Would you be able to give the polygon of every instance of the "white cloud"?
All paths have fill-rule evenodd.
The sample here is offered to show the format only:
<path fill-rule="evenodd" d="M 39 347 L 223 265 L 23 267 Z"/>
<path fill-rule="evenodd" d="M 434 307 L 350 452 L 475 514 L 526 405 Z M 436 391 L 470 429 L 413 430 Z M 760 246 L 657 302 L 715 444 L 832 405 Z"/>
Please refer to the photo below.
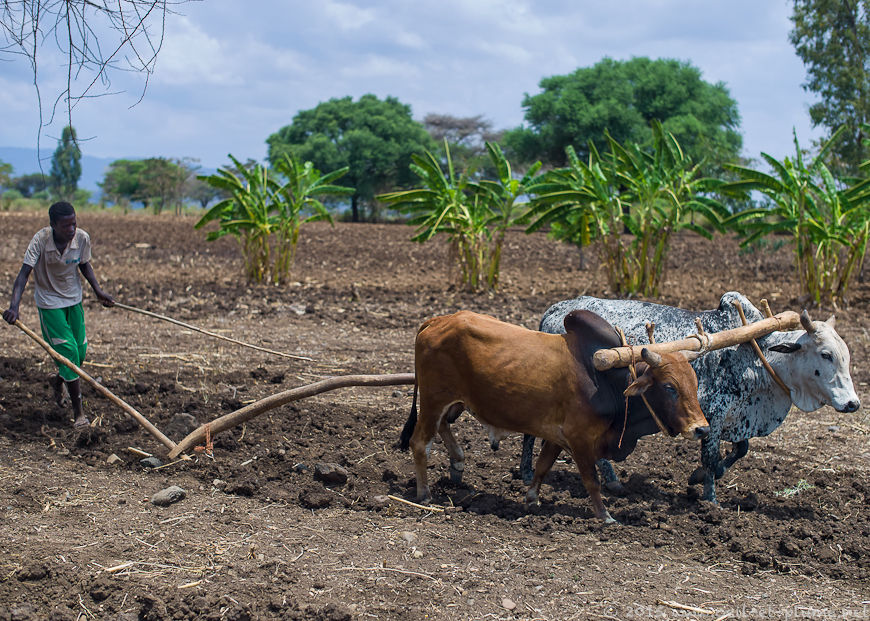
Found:
<path fill-rule="evenodd" d="M 424 38 L 416 32 L 401 31 L 395 35 L 394 39 L 396 43 L 403 47 L 420 50 L 428 47 L 428 46 Z"/>
<path fill-rule="evenodd" d="M 480 41 L 477 45 L 478 49 L 493 57 L 494 62 L 506 62 L 510 64 L 524 64 L 528 63 L 533 59 L 533 55 L 526 49 L 519 45 L 499 42 L 495 43 L 484 41 Z"/>
<path fill-rule="evenodd" d="M 344 77 L 357 79 L 364 78 L 379 78 L 388 77 L 398 82 L 402 80 L 416 78 L 420 75 L 419 69 L 409 62 L 375 54 L 369 54 L 364 57 L 361 62 L 347 65 L 341 68 L 341 73 Z"/>
<path fill-rule="evenodd" d="M 329 0 L 322 5 L 327 16 L 333 21 L 336 26 L 342 30 L 355 30 L 361 28 L 375 19 L 375 11 L 371 9 L 364 9 L 348 3 Z"/>
<path fill-rule="evenodd" d="M 218 39 L 205 33 L 187 17 L 182 16 L 168 22 L 163 46 L 158 57 L 156 77 L 163 84 L 185 86 L 204 84 L 236 85 L 241 83 L 241 79 L 233 70 L 232 51 L 226 50 Z"/>

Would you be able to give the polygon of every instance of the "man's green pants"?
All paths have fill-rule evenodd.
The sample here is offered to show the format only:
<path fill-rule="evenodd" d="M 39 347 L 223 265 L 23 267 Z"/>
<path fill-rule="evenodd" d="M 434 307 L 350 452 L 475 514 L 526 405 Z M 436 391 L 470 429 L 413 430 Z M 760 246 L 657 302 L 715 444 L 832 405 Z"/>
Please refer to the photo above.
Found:
<path fill-rule="evenodd" d="M 51 345 L 53 349 L 80 367 L 84 361 L 87 349 L 87 341 L 82 304 L 78 303 L 72 306 L 56 309 L 38 309 L 43 338 Z M 78 375 L 68 367 L 60 363 L 56 363 L 58 367 L 60 376 L 66 381 L 72 381 L 78 379 Z"/>

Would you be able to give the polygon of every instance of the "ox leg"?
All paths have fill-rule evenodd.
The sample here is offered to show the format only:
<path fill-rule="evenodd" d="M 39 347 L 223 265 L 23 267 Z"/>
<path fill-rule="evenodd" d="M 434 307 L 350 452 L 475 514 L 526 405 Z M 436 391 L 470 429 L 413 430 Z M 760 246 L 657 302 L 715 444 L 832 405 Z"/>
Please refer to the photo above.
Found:
<path fill-rule="evenodd" d="M 417 491 L 417 497 L 418 501 L 425 504 L 431 501 L 431 493 L 428 484 L 428 477 L 427 473 L 428 461 L 427 454 L 429 445 L 434 437 L 440 421 L 444 416 L 449 406 L 432 406 L 426 397 L 421 391 L 420 400 L 420 414 L 410 441 L 410 447 L 413 454 L 415 464 Z M 435 416 L 436 411 L 439 415 Z"/>
<path fill-rule="evenodd" d="M 600 485 L 595 467 L 596 462 L 584 457 L 583 447 L 577 447 L 581 450 L 572 449 L 574 459 L 576 463 L 583 483 L 589 495 L 596 517 L 602 520 L 606 523 L 616 523 L 616 521 L 609 513 L 604 505 L 603 500 L 601 496 Z"/>
<path fill-rule="evenodd" d="M 720 463 L 720 467 L 717 469 L 716 476 L 717 479 L 721 477 L 735 462 L 742 458 L 747 454 L 749 446 L 749 440 L 745 439 L 734 443 L 732 443 L 732 448 Z"/>
<path fill-rule="evenodd" d="M 463 410 L 463 406 L 459 403 L 450 408 L 446 416 L 443 417 L 439 426 L 439 434 L 448 452 L 450 460 L 449 472 L 451 481 L 455 484 L 461 483 L 464 470 L 464 452 L 457 442 L 448 422 L 450 419 L 455 420 Z"/>
<path fill-rule="evenodd" d="M 541 450 L 536 465 L 533 478 L 529 489 L 527 492 L 525 501 L 527 505 L 536 505 L 540 504 L 539 498 L 540 486 L 543 479 L 550 470 L 562 449 L 559 445 L 545 440 L 542 444 Z M 534 441 L 534 436 L 530 436 Z"/>
<path fill-rule="evenodd" d="M 596 462 L 599 471 L 604 481 L 604 487 L 613 494 L 622 494 L 624 490 L 622 485 L 618 478 L 612 465 L 607 459 L 601 459 Z"/>
<path fill-rule="evenodd" d="M 715 475 L 720 465 L 720 435 L 718 430 L 711 426 L 711 433 L 701 441 L 701 459 L 704 472 L 703 481 L 704 486 L 702 499 L 710 502 L 714 504 L 718 504 L 715 491 Z"/>
<path fill-rule="evenodd" d="M 720 479 L 729 468 L 737 461 L 745 456 L 748 452 L 749 444 L 749 440 L 745 439 L 731 444 L 732 448 L 723 459 L 719 460 L 716 465 L 714 473 L 715 479 Z M 701 483 L 704 479 L 706 470 L 703 466 L 696 469 L 690 477 L 690 483 L 693 484 Z"/>
<path fill-rule="evenodd" d="M 535 436 L 524 434 L 523 438 L 521 459 L 520 464 L 520 473 L 524 484 L 531 485 L 534 477 L 534 471 L 532 465 Z"/>

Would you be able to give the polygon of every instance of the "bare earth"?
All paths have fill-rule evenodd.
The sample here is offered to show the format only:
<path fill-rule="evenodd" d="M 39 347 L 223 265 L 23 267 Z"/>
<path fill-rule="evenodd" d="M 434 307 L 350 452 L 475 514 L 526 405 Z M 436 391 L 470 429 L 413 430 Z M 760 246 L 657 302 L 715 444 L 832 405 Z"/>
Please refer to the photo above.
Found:
<path fill-rule="evenodd" d="M 620 526 L 605 527 L 595 520 L 573 464 L 560 459 L 542 489 L 543 506 L 527 511 L 518 470 L 519 436 L 492 452 L 481 427 L 467 414 L 454 425 L 467 457 L 465 482 L 453 487 L 447 479 L 447 457 L 440 444 L 433 445 L 430 479 L 437 504 L 456 508 L 443 512 L 421 510 L 383 496 L 414 499 L 412 459 L 395 446 L 411 403 L 410 386 L 343 389 L 284 406 L 214 438 L 214 456 L 169 464 L 165 448 L 115 406 L 85 385 L 86 410 L 99 425 L 84 433 L 74 432 L 69 415 L 52 404 L 47 378 L 54 368 L 43 351 L 15 327 L 0 327 L 0 621 L 39 619 L 660 619 L 870 618 L 870 390 L 869 284 L 856 285 L 850 308 L 837 314 L 837 328 L 851 349 L 853 377 L 864 407 L 855 414 L 792 411 L 779 431 L 751 442 L 750 453 L 719 481 L 719 509 L 698 500 L 700 487 L 686 485 L 700 448 L 687 440 L 648 436 L 617 470 L 628 493 L 604 499 Z M 549 304 L 581 293 L 608 296 L 605 278 L 598 269 L 578 270 L 577 251 L 537 235 L 511 234 L 505 253 L 502 288 L 495 294 L 470 295 L 446 286 L 446 247 L 409 243 L 411 228 L 398 225 L 312 225 L 304 229 L 293 284 L 280 288 L 240 283 L 241 265 L 232 239 L 209 244 L 188 218 L 80 213 L 78 224 L 92 235 L 96 275 L 117 300 L 271 349 L 309 356 L 314 362 L 293 361 L 241 348 L 127 310 L 102 308 L 85 294 L 90 346 L 86 370 L 178 442 L 188 431 L 178 420 L 202 424 L 260 398 L 337 374 L 412 372 L 415 328 L 427 317 L 467 308 L 533 328 Z M 767 296 L 775 312 L 800 309 L 787 246 L 740 252 L 733 240 L 682 237 L 673 246 L 662 302 L 690 308 L 714 308 L 723 292 L 737 289 L 756 301 Z M 2 212 L 0 258 L 3 308 L 28 241 L 48 217 Z M 346 483 L 325 484 L 313 476 L 318 463 L 338 464 L 349 473 Z M 151 495 L 171 485 L 186 489 L 186 498 L 165 508 L 151 504 Z M 128 446 L 164 458 L 165 467 L 147 470 Z M 24 324 L 39 329 L 29 287 L 22 307 Z M 825 320 L 830 311 L 814 309 L 814 317 Z"/>

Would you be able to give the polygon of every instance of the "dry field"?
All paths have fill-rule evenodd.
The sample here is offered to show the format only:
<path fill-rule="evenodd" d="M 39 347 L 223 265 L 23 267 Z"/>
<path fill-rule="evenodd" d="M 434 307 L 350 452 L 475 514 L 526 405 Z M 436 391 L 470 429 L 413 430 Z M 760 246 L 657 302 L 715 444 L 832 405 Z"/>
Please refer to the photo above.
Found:
<path fill-rule="evenodd" d="M 865 408 L 853 414 L 793 411 L 775 434 L 751 441 L 750 453 L 719 481 L 720 508 L 698 501 L 700 488 L 686 483 L 700 456 L 697 443 L 651 436 L 617 469 L 627 492 L 604 500 L 621 526 L 605 527 L 595 520 L 573 464 L 560 460 L 542 488 L 543 506 L 527 512 L 518 470 L 519 436 L 491 452 L 482 428 L 467 414 L 454 425 L 467 456 L 465 482 L 453 487 L 447 479 L 447 456 L 439 444 L 433 446 L 430 479 L 437 504 L 456 508 L 443 512 L 421 510 L 384 497 L 414 498 L 412 461 L 394 447 L 410 406 L 410 386 L 342 389 L 284 406 L 214 438 L 214 454 L 148 470 L 129 446 L 165 458 L 165 449 L 114 405 L 85 386 L 86 409 L 100 424 L 86 433 L 74 432 L 68 415 L 52 405 L 47 378 L 53 366 L 39 347 L 13 326 L 0 328 L 0 621 L 39 619 L 674 619 L 870 618 L 870 389 L 869 284 L 861 284 L 836 325 L 852 351 L 853 378 Z M 338 374 L 412 372 L 414 332 L 426 317 L 465 308 L 534 328 L 548 304 L 582 293 L 608 295 L 602 272 L 577 269 L 577 251 L 537 235 L 510 234 L 505 254 L 502 289 L 496 294 L 467 295 L 446 285 L 446 247 L 410 243 L 408 226 L 315 224 L 304 229 L 293 283 L 283 288 L 244 285 L 234 242 L 206 243 L 189 218 L 80 213 L 78 224 L 92 235 L 96 275 L 119 301 L 269 348 L 309 356 L 313 362 L 293 361 L 234 346 L 164 322 L 86 301 L 90 348 L 86 370 L 172 437 L 262 397 Z M 680 237 L 673 247 L 662 302 L 698 309 L 715 307 L 722 293 L 736 288 L 755 301 L 767 296 L 774 311 L 799 310 L 787 247 L 740 252 L 733 240 Z M 48 217 L 2 212 L 0 259 L 4 307 L 27 242 Z M 326 484 L 313 476 L 319 463 L 337 464 L 347 471 L 347 482 Z M 186 489 L 186 498 L 165 508 L 151 504 L 151 495 L 171 485 Z M 28 288 L 21 320 L 34 329 L 38 324 Z"/>

